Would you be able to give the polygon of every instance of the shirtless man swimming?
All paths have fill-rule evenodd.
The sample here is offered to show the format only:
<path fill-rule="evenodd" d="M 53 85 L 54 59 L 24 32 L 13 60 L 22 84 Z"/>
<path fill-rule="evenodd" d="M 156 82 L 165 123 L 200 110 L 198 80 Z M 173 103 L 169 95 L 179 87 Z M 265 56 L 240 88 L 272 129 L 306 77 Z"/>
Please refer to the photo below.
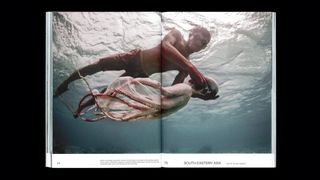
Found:
<path fill-rule="evenodd" d="M 143 77 L 148 77 L 154 73 L 165 72 L 171 70 L 178 70 L 179 72 L 171 85 L 182 83 L 189 74 L 198 89 L 205 88 L 207 85 L 206 79 L 188 59 L 189 55 L 200 50 L 205 48 L 209 42 L 211 38 L 210 32 L 207 29 L 197 26 L 190 30 L 189 39 L 185 41 L 181 33 L 175 29 L 172 30 L 165 36 L 160 44 L 153 48 L 144 50 L 136 49 L 126 53 L 121 53 L 113 55 L 100 59 L 95 63 L 86 66 L 74 72 L 63 82 L 57 88 L 54 95 L 57 96 L 68 90 L 68 84 L 80 78 L 79 73 L 83 76 L 91 75 L 100 71 L 117 70 L 125 70 L 125 73 L 120 76 Z"/>

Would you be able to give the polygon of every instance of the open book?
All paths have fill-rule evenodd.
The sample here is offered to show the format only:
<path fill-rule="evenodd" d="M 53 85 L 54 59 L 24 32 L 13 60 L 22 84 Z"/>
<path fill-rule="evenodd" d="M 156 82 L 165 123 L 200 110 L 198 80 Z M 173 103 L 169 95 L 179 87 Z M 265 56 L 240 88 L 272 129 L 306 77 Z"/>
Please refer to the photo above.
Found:
<path fill-rule="evenodd" d="M 47 12 L 46 20 L 46 166 L 58 168 L 96 167 L 100 168 L 119 167 L 276 167 L 276 133 L 275 94 L 276 90 L 275 57 L 275 13 L 269 12 Z"/>

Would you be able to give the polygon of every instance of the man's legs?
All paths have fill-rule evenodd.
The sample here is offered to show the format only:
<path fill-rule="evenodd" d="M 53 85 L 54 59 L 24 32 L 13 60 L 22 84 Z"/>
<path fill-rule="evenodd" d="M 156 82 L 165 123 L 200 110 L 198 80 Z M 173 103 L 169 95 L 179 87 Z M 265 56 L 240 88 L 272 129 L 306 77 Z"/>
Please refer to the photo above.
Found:
<path fill-rule="evenodd" d="M 129 63 L 132 61 L 136 61 L 139 56 L 137 56 L 140 51 L 131 51 L 127 53 L 121 53 L 103 58 L 101 59 L 97 62 L 93 64 L 88 65 L 74 72 L 62 83 L 59 86 L 55 92 L 54 96 L 58 96 L 67 90 L 68 90 L 68 84 L 75 80 L 80 79 L 79 72 L 82 77 L 89 75 L 96 73 L 100 71 L 117 70 L 126 70 L 132 68 L 136 68 L 134 67 L 130 67 L 136 63 Z M 126 71 L 125 75 L 130 75 L 130 73 Z"/>

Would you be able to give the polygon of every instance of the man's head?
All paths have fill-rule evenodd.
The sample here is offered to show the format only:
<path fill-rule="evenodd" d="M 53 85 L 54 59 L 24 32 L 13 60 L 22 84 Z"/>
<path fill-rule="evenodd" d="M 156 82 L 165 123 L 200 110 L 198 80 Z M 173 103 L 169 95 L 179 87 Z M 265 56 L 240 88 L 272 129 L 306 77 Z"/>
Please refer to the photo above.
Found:
<path fill-rule="evenodd" d="M 197 26 L 190 30 L 189 39 L 187 43 L 187 46 L 189 50 L 191 53 L 194 52 L 200 51 L 201 49 L 205 48 L 208 43 L 210 42 L 211 36 L 209 31 L 205 28 L 200 26 Z"/>
<path fill-rule="evenodd" d="M 189 83 L 191 85 L 192 91 L 192 97 L 196 97 L 205 100 L 215 99 L 219 97 L 218 93 L 219 89 L 218 83 L 213 79 L 208 77 L 205 77 L 205 78 L 207 82 L 207 86 L 205 88 L 198 90 L 197 90 L 196 86 L 193 82 L 193 80 L 190 80 Z"/>

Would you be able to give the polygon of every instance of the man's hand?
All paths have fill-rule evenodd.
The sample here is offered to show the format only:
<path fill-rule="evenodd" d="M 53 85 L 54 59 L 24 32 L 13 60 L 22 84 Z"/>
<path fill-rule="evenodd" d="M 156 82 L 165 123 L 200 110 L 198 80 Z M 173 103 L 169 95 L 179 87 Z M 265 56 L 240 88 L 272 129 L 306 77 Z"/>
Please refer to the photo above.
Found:
<path fill-rule="evenodd" d="M 196 69 L 194 69 L 190 74 L 191 80 L 192 78 L 194 85 L 195 83 L 195 89 L 199 90 L 200 89 L 204 89 L 202 88 L 207 87 L 207 82 L 204 76 Z"/>

